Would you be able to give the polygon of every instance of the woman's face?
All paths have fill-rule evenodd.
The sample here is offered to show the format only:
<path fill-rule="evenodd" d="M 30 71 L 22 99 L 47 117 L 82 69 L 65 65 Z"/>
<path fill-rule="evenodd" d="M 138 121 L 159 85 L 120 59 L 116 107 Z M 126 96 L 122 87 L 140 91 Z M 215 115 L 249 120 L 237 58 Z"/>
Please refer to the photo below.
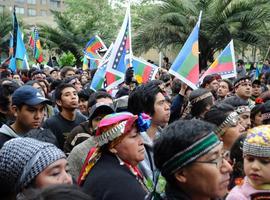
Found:
<path fill-rule="evenodd" d="M 72 184 L 72 180 L 71 176 L 67 171 L 67 163 L 66 159 L 63 158 L 56 161 L 47 167 L 40 173 L 37 176 L 35 180 L 35 187 L 38 188 L 42 188 L 47 187 L 51 185 L 62 184 Z"/>
<path fill-rule="evenodd" d="M 144 160 L 144 153 L 145 149 L 144 147 L 143 140 L 138 131 L 137 128 L 134 127 L 128 134 L 127 133 L 123 140 L 114 147 L 117 152 L 116 151 L 116 155 L 120 157 L 123 160 L 127 162 L 133 166 L 136 166 L 140 161 Z"/>

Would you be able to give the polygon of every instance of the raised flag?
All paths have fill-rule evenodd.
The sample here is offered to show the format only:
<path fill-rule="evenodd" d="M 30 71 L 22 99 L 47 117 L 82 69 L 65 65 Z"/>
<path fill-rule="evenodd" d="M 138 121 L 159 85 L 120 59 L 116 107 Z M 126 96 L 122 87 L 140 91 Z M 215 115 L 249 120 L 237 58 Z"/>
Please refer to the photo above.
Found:
<path fill-rule="evenodd" d="M 155 76 L 158 71 L 158 67 L 144 60 L 137 58 L 133 56 L 132 63 L 132 65 L 134 70 L 134 74 L 136 79 L 139 84 L 146 83 L 151 80 L 155 79 Z"/>
<path fill-rule="evenodd" d="M 83 60 L 83 64 L 82 69 L 85 70 L 89 69 L 89 60 L 86 55 L 84 55 Z"/>
<path fill-rule="evenodd" d="M 37 62 L 40 63 L 43 61 L 43 57 L 41 45 L 39 37 L 39 35 L 38 31 L 36 27 L 34 27 L 33 31 L 32 31 L 30 36 L 29 39 L 29 44 L 33 51 L 33 55 Z"/>
<path fill-rule="evenodd" d="M 108 74 L 106 73 L 106 69 L 108 61 L 109 58 L 112 52 L 113 44 L 111 44 L 109 48 L 106 52 L 106 53 L 100 63 L 96 72 L 95 73 L 90 85 L 90 89 L 94 90 L 95 91 L 102 88 L 105 88 L 106 82 L 106 74 L 108 79 L 109 77 L 110 79 L 110 74 Z"/>
<path fill-rule="evenodd" d="M 17 69 L 19 69 L 26 68 L 24 64 L 23 63 L 27 55 L 26 49 L 23 40 L 23 36 L 21 31 L 17 20 L 15 11 L 15 7 L 14 6 L 13 17 L 13 42 L 12 40 L 13 55 L 10 61 L 10 63 L 9 68 L 14 71 Z"/>
<path fill-rule="evenodd" d="M 169 73 L 170 73 L 176 77 L 181 80 L 193 89 L 197 89 L 196 83 L 197 84 L 199 80 L 199 47 L 198 42 L 199 34 L 199 30 L 201 18 L 201 14 L 200 12 L 199 19 L 181 50 L 176 58 L 173 63 L 170 69 L 169 68 Z"/>
<path fill-rule="evenodd" d="M 83 52 L 87 57 L 88 55 L 89 59 L 100 59 L 103 57 L 98 53 L 101 51 L 106 51 L 107 49 L 107 48 L 99 36 L 96 35 L 92 37 L 88 42 L 83 50 Z"/>
<path fill-rule="evenodd" d="M 130 5 L 128 5 L 128 6 L 122 26 L 119 32 L 113 47 L 112 53 L 110 57 L 109 61 L 107 65 L 106 84 L 106 90 L 108 91 L 114 88 L 124 81 L 125 72 L 127 68 L 132 66 L 132 58 L 131 37 L 131 28 L 130 9 Z"/>
<path fill-rule="evenodd" d="M 232 39 L 231 41 L 220 54 L 217 58 L 205 72 L 200 78 L 200 82 L 202 82 L 205 76 L 214 74 L 218 74 L 220 75 L 222 79 L 233 78 L 231 77 L 236 77 L 236 71 L 235 58 L 233 41 Z"/>
<path fill-rule="evenodd" d="M 104 88 L 104 84 L 105 80 L 106 69 L 107 63 L 104 63 L 103 66 L 100 66 L 95 73 L 91 83 L 90 88 L 91 89 L 95 91 L 97 91 L 99 89 Z"/>

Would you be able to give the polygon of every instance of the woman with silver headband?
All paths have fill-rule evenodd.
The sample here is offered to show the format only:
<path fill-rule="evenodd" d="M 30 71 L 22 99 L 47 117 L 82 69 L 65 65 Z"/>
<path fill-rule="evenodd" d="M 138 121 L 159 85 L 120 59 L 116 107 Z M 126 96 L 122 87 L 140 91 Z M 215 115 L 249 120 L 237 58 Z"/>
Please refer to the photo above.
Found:
<path fill-rule="evenodd" d="M 205 115 L 205 121 L 207 121 L 216 125 L 217 127 L 214 132 L 215 132 L 220 139 L 224 142 L 224 146 L 223 148 L 227 150 L 230 150 L 233 144 L 237 138 L 241 135 L 244 130 L 243 126 L 240 123 L 239 115 L 238 114 L 231 105 L 224 103 L 220 103 L 218 104 L 213 106 Z"/>

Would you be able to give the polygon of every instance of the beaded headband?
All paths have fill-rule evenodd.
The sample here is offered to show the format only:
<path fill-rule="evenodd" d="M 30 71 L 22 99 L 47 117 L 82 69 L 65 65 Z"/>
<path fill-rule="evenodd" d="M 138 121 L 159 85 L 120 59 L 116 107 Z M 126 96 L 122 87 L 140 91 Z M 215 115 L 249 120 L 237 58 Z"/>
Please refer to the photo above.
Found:
<path fill-rule="evenodd" d="M 208 92 L 206 93 L 191 100 L 190 103 L 193 104 L 198 102 L 211 96 L 213 96 L 211 92 Z"/>
<path fill-rule="evenodd" d="M 261 125 L 248 130 L 246 138 L 243 145 L 243 154 L 246 155 L 250 155 L 258 157 L 270 157 L 270 126 L 268 125 Z"/>
<path fill-rule="evenodd" d="M 108 142 L 112 141 L 124 133 L 126 122 L 127 124 L 127 121 L 123 121 L 116 125 L 112 128 L 104 132 L 100 135 L 94 137 L 94 140 L 98 146 L 103 146 L 105 144 L 110 143 Z"/>
<path fill-rule="evenodd" d="M 243 154 L 246 155 L 251 155 L 257 157 L 265 157 L 269 158 L 270 156 L 270 147 L 268 146 L 264 146 L 255 144 L 251 144 L 245 141 L 243 145 Z"/>
<path fill-rule="evenodd" d="M 241 80 L 234 85 L 234 87 L 237 87 L 241 84 L 246 82 L 250 82 L 251 84 L 251 80 L 247 78 L 242 80 Z"/>
<path fill-rule="evenodd" d="M 191 163 L 208 152 L 216 146 L 220 144 L 221 142 L 218 138 L 216 134 L 212 131 L 211 133 L 197 141 L 195 143 L 188 147 L 184 150 L 176 154 L 166 162 L 163 165 L 161 171 L 163 175 L 166 174 L 172 174 L 174 173 L 181 168 Z"/>
<path fill-rule="evenodd" d="M 239 114 L 241 114 L 246 112 L 250 112 L 251 111 L 249 106 L 239 106 L 238 108 L 237 106 L 236 112 Z"/>
<path fill-rule="evenodd" d="M 216 128 L 214 132 L 218 135 L 222 136 L 223 134 L 224 136 L 225 130 L 224 132 L 223 128 L 228 127 L 232 127 L 230 126 L 235 127 L 237 125 L 239 117 L 238 118 L 238 113 L 236 112 L 231 112 L 226 118 L 223 123 Z"/>

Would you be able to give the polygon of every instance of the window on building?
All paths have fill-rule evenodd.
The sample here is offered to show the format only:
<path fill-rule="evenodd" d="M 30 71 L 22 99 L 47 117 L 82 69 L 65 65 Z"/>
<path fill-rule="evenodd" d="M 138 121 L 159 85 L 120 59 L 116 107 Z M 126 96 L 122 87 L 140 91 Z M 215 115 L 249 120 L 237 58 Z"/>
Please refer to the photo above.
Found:
<path fill-rule="evenodd" d="M 27 3 L 32 4 L 36 4 L 36 0 L 27 0 Z"/>
<path fill-rule="evenodd" d="M 53 8 L 60 8 L 60 1 L 54 0 L 50 0 L 50 7 Z"/>
<path fill-rule="evenodd" d="M 3 13 L 4 11 L 4 6 L 0 6 L 0 13 Z"/>
<path fill-rule="evenodd" d="M 47 4 L 47 0 L 40 0 L 40 4 L 45 5 Z"/>
<path fill-rule="evenodd" d="M 26 1 L 24 0 L 17 0 L 14 2 L 19 3 L 24 3 Z"/>
<path fill-rule="evenodd" d="M 47 11 L 45 10 L 41 10 L 41 16 L 47 16 Z"/>
<path fill-rule="evenodd" d="M 16 14 L 19 14 L 24 15 L 25 13 L 24 8 L 16 7 Z"/>
<path fill-rule="evenodd" d="M 34 9 L 28 9 L 28 16 L 36 16 L 36 10 Z"/>

